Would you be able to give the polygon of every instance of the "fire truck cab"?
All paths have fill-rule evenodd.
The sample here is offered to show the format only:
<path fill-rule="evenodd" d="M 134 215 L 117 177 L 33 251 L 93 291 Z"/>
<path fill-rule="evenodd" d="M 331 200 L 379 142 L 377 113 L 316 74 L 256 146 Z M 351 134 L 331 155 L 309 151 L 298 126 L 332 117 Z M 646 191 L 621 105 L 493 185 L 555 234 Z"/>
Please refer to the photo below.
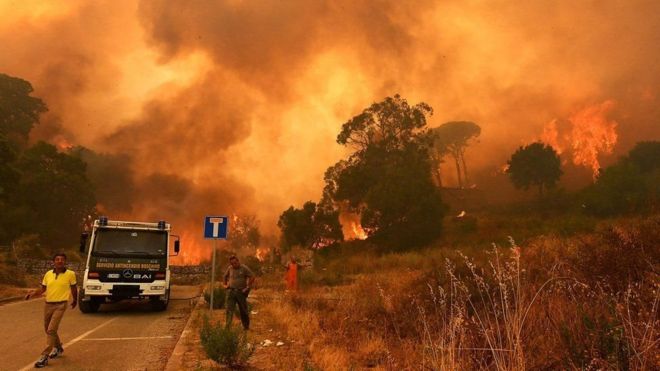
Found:
<path fill-rule="evenodd" d="M 130 299 L 148 300 L 153 310 L 160 311 L 165 310 L 169 304 L 170 284 L 170 272 L 169 261 L 172 256 L 177 256 L 180 248 L 179 237 L 171 234 L 171 225 L 165 221 L 149 222 L 120 221 L 110 220 L 106 217 L 101 217 L 93 223 L 91 234 L 85 233 L 81 235 L 80 250 L 82 254 L 88 246 L 86 266 L 78 297 L 78 304 L 82 313 L 92 313 L 98 311 L 101 304 Z M 174 244 L 174 254 L 170 254 L 169 247 L 172 240 Z"/>

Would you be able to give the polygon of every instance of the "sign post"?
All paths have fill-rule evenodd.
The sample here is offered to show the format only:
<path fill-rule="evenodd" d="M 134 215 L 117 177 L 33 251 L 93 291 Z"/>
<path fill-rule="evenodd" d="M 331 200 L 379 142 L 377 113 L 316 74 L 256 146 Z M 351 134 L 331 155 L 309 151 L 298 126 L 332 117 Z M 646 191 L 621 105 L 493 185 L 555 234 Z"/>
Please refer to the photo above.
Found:
<path fill-rule="evenodd" d="M 228 216 L 206 216 L 204 224 L 204 239 L 213 239 L 212 265 L 210 287 L 210 311 L 213 311 L 214 293 L 216 272 L 215 274 L 217 242 L 220 239 L 227 239 L 228 225 Z"/>

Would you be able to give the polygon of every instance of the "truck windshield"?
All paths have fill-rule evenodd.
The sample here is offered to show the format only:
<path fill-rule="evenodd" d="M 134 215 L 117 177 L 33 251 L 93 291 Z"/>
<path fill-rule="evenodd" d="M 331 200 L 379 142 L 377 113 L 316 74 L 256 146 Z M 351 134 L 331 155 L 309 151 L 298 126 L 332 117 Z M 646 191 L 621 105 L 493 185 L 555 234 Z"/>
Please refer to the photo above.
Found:
<path fill-rule="evenodd" d="M 111 256 L 133 255 L 138 256 L 165 256 L 167 251 L 167 233 L 163 231 L 133 230 L 109 229 L 98 229 L 96 233 L 93 250 L 94 255 Z"/>

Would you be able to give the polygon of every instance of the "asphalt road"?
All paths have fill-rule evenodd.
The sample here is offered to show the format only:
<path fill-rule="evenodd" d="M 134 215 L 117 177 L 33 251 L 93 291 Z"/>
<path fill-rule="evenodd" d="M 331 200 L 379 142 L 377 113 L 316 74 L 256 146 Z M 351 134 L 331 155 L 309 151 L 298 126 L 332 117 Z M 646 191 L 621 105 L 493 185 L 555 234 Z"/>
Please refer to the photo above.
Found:
<path fill-rule="evenodd" d="M 163 370 L 192 310 L 189 300 L 171 300 L 167 310 L 162 312 L 152 312 L 146 302 L 124 302 L 102 305 L 98 313 L 84 314 L 77 309 L 67 308 L 58 332 L 64 346 L 64 356 L 49 361 L 46 370 Z M 44 301 L 40 299 L 11 303 L 0 306 L 0 370 L 24 370 L 32 368 L 40 353 L 46 345 L 46 337 L 43 327 L 43 317 Z M 172 299 L 197 296 L 200 290 L 195 286 L 172 286 Z"/>

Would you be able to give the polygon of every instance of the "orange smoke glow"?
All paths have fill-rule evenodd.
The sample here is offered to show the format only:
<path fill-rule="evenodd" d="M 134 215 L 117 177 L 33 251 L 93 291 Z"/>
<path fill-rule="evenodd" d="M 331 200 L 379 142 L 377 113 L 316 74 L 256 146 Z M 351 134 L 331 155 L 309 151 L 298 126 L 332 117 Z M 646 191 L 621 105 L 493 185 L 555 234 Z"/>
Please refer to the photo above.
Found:
<path fill-rule="evenodd" d="M 557 119 L 555 119 L 550 122 L 544 126 L 542 135 L 541 136 L 541 141 L 553 147 L 558 154 L 562 154 L 563 150 L 562 146 L 560 146 L 559 141 L 559 136 L 557 124 Z"/>
<path fill-rule="evenodd" d="M 356 240 L 354 239 L 364 240 L 368 238 L 368 236 L 362 227 L 360 221 L 360 215 L 346 211 L 340 212 L 339 219 L 340 223 L 342 226 L 342 230 L 345 240 Z"/>

